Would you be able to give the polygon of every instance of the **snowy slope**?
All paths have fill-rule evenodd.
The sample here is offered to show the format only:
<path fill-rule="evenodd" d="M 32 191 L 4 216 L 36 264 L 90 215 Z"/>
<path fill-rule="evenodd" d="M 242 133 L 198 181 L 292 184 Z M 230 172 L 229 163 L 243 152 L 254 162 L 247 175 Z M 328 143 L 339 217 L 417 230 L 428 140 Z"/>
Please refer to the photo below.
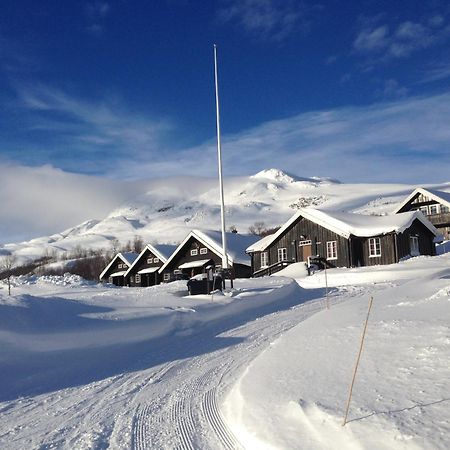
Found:
<path fill-rule="evenodd" d="M 139 235 L 148 243 L 178 244 L 191 229 L 218 229 L 220 222 L 220 206 L 217 179 L 180 177 L 154 180 L 142 184 L 144 192 L 131 198 L 104 218 L 95 218 L 51 236 L 38 238 L 25 242 L 5 245 L 5 249 L 16 254 L 22 262 L 42 255 L 46 252 L 64 253 L 78 247 L 110 249 L 112 240 L 117 239 L 123 244 Z M 239 232 L 244 233 L 256 222 L 263 222 L 267 228 L 281 225 L 299 208 L 307 206 L 320 206 L 321 208 L 360 212 L 364 214 L 384 214 L 392 212 L 396 207 L 415 187 L 406 185 L 356 184 L 343 184 L 331 179 L 297 177 L 275 169 L 268 169 L 249 177 L 228 178 L 225 183 L 226 218 L 228 226 L 236 226 Z M 433 187 L 442 190 L 450 190 L 450 184 Z"/>
<path fill-rule="evenodd" d="M 270 449 L 279 448 L 337 449 L 448 449 L 450 444 L 450 309 L 449 254 L 436 257 L 419 257 L 388 267 L 330 270 L 329 283 L 337 288 L 331 294 L 331 306 L 290 330 L 253 361 L 235 385 L 224 406 L 226 417 L 236 435 L 246 448 Z M 365 344 L 355 386 L 347 425 L 342 427 L 348 392 L 370 296 L 374 298 Z M 300 286 L 316 288 L 324 285 L 323 273 L 304 278 L 301 270 Z M 336 303 L 343 296 L 348 300 L 344 303 Z M 294 275 L 294 267 L 289 267 L 290 274 Z"/>

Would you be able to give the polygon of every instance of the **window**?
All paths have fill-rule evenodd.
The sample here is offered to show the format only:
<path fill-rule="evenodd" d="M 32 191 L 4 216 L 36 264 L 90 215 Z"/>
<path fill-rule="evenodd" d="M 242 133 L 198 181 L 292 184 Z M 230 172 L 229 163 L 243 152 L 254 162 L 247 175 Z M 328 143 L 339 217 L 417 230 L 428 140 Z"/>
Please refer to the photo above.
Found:
<path fill-rule="evenodd" d="M 450 212 L 450 208 L 448 206 L 444 205 L 440 205 L 441 214 L 442 213 L 448 213 Z"/>
<path fill-rule="evenodd" d="M 190 254 L 191 256 L 195 256 L 198 255 L 198 249 L 191 249 Z"/>
<path fill-rule="evenodd" d="M 410 252 L 411 256 L 416 256 L 420 255 L 419 244 L 419 238 L 416 236 L 410 236 Z"/>
<path fill-rule="evenodd" d="M 278 262 L 285 261 L 287 260 L 287 249 L 285 248 L 278 248 L 277 252 L 278 254 Z"/>
<path fill-rule="evenodd" d="M 134 277 L 132 275 L 130 278 L 131 283 L 135 282 L 134 281 Z"/>
<path fill-rule="evenodd" d="M 428 207 L 426 206 L 422 206 L 418 209 L 425 215 L 428 215 Z"/>
<path fill-rule="evenodd" d="M 153 258 L 147 258 L 147 263 L 149 264 L 153 263 Z"/>
<path fill-rule="evenodd" d="M 312 241 L 310 240 L 301 240 L 303 241 L 299 241 L 298 245 L 301 246 L 305 246 L 312 245 Z"/>
<path fill-rule="evenodd" d="M 200 254 L 202 255 L 207 254 L 207 248 L 200 248 Z"/>
<path fill-rule="evenodd" d="M 337 241 L 327 241 L 326 245 L 327 253 L 327 260 L 336 260 L 337 258 Z"/>
<path fill-rule="evenodd" d="M 141 278 L 140 274 L 136 274 L 135 279 L 135 283 L 139 283 L 141 282 Z"/>
<path fill-rule="evenodd" d="M 381 256 L 381 241 L 379 237 L 375 238 L 370 238 L 369 241 L 369 257 L 377 257 Z"/>
<path fill-rule="evenodd" d="M 263 267 L 267 267 L 269 265 L 268 262 L 268 252 L 262 252 L 261 255 L 261 268 Z"/>
<path fill-rule="evenodd" d="M 154 263 L 159 263 L 159 258 L 156 258 L 156 256 L 153 260 Z"/>
<path fill-rule="evenodd" d="M 435 205 L 430 205 L 429 207 L 430 215 L 439 214 L 439 205 L 437 204 L 433 204 Z"/>
<path fill-rule="evenodd" d="M 163 278 L 164 281 L 170 281 L 170 273 L 164 273 Z"/>

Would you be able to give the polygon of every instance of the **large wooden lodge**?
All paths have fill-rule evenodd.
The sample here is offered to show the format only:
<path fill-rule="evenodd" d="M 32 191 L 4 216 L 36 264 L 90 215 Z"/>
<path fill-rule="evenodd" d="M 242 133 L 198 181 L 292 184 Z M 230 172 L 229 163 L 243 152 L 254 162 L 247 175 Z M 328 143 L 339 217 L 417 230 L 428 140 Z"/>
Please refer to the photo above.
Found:
<path fill-rule="evenodd" d="M 323 211 L 311 208 L 306 208 L 300 210 L 275 233 L 264 238 L 247 248 L 247 252 L 251 255 L 253 276 L 261 276 L 274 273 L 293 262 L 308 262 L 308 258 L 314 256 L 328 267 L 355 267 L 395 263 L 408 256 L 427 255 L 435 255 L 434 239 L 440 234 L 435 227 L 419 212 L 409 212 L 387 216 L 371 216 L 340 212 Z"/>

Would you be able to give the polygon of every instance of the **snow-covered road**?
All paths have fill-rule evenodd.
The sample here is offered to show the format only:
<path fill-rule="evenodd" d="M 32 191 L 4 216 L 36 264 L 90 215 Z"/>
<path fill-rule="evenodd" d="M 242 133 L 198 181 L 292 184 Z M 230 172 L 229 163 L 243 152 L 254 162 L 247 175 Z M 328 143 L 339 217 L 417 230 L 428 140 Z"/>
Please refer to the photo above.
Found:
<path fill-rule="evenodd" d="M 294 282 L 285 280 L 277 285 L 279 301 L 264 303 L 251 309 L 202 323 L 197 329 L 182 329 L 169 336 L 153 339 L 140 349 L 139 357 L 118 374 L 88 383 L 47 392 L 32 396 L 21 397 L 0 403 L 1 424 L 0 431 L 0 448 L 7 449 L 40 448 L 95 449 L 110 448 L 224 449 L 239 448 L 239 444 L 224 422 L 218 405 L 236 380 L 255 357 L 281 334 L 324 307 L 322 290 L 303 291 Z M 273 287 L 274 281 L 265 286 L 259 282 L 258 288 L 268 296 L 273 296 L 266 288 Z M 120 353 L 128 349 L 117 346 L 118 357 L 123 358 Z M 251 289 L 244 293 L 252 301 Z"/>

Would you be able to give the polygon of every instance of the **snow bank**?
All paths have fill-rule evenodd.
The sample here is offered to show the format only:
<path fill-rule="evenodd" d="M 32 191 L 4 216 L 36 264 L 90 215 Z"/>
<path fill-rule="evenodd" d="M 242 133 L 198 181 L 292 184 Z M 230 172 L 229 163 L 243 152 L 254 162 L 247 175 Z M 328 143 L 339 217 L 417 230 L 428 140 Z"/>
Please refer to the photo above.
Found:
<path fill-rule="evenodd" d="M 248 367 L 225 401 L 223 409 L 229 424 L 245 447 L 263 449 L 286 448 L 331 449 L 447 449 L 450 445 L 450 282 L 449 257 L 436 257 L 432 263 L 434 271 L 430 271 L 430 260 L 423 258 L 406 262 L 403 267 L 410 266 L 408 281 L 397 281 L 397 285 L 369 285 L 357 291 L 345 289 L 334 293 L 335 297 L 350 298 L 347 302 L 333 305 L 331 309 L 322 311 L 291 330 L 277 340 Z M 350 410 L 349 422 L 343 429 L 342 424 L 348 392 L 370 294 L 374 296 L 374 303 Z M 350 271 L 339 270 L 345 281 Z M 391 266 L 393 279 L 396 270 Z M 331 276 L 337 285 L 338 277 Z M 406 272 L 398 269 L 397 275 Z"/>

